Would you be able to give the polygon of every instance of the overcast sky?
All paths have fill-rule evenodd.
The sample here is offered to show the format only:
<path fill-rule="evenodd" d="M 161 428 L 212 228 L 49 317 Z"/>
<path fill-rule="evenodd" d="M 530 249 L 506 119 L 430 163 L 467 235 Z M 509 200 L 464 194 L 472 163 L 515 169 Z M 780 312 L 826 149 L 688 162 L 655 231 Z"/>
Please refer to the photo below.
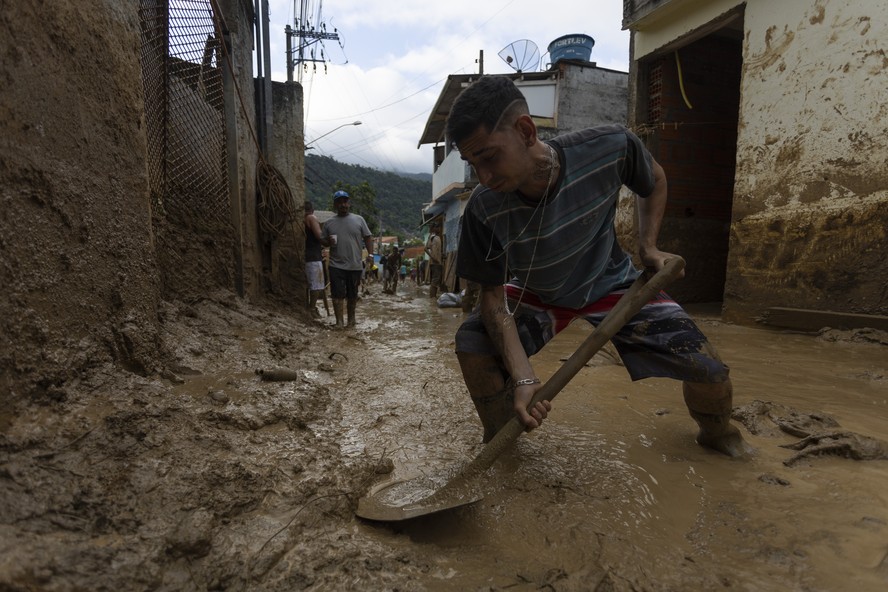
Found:
<path fill-rule="evenodd" d="M 548 62 L 547 45 L 560 36 L 582 32 L 596 39 L 590 60 L 605 68 L 628 72 L 629 33 L 621 30 L 622 0 L 347 0 L 305 0 L 311 11 L 306 20 L 311 23 L 324 22 L 329 33 L 337 29 L 340 41 L 325 41 L 322 48 L 330 61 L 302 74 L 305 99 L 306 144 L 345 123 L 361 120 L 362 126 L 346 126 L 317 141 L 315 154 L 328 155 L 340 161 L 391 171 L 432 172 L 431 147 L 416 148 L 425 123 L 448 75 L 477 73 L 480 50 L 484 52 L 484 73 L 501 73 L 513 71 L 497 54 L 514 42 L 527 39 L 538 45 L 544 70 Z M 279 81 L 287 80 L 284 27 L 299 17 L 300 0 L 269 0 L 272 79 Z"/>

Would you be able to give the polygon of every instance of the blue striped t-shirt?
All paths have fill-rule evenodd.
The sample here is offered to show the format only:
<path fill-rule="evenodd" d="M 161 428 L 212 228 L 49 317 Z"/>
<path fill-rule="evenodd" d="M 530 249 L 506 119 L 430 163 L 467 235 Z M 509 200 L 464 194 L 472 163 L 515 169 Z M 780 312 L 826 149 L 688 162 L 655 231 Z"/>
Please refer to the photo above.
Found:
<path fill-rule="evenodd" d="M 625 185 L 641 197 L 648 197 L 655 188 L 651 156 L 638 138 L 623 126 L 609 124 L 556 137 L 548 142 L 560 155 L 562 166 L 553 194 L 542 204 L 527 199 L 519 193 L 497 193 L 483 186 L 476 186 L 463 215 L 457 262 L 457 275 L 487 286 L 504 284 L 511 276 L 514 283 L 525 286 L 547 304 L 569 308 L 581 308 L 635 279 L 638 274 L 629 256 L 622 249 L 615 238 L 614 219 L 620 188 Z"/>

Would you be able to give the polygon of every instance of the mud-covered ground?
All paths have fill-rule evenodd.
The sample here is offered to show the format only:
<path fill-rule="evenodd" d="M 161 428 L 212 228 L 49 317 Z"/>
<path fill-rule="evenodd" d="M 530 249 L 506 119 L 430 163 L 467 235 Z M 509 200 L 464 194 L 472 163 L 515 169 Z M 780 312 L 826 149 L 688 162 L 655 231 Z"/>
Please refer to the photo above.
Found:
<path fill-rule="evenodd" d="M 225 292 L 191 303 L 165 303 L 162 311 L 165 347 L 174 357 L 163 376 L 144 378 L 107 365 L 64 386 L 63 397 L 0 419 L 0 590 L 523 590 L 883 590 L 888 584 L 888 473 L 883 440 L 888 424 L 888 374 L 885 335 L 869 332 L 804 336 L 726 325 L 709 315 L 700 323 L 733 366 L 737 417 L 758 453 L 751 461 L 731 461 L 697 447 L 675 383 L 666 380 L 631 383 L 611 357 L 599 355 L 557 399 L 545 427 L 524 438 L 491 469 L 484 500 L 463 508 L 395 524 L 371 523 L 353 516 L 359 498 L 380 479 L 439 473 L 470 460 L 480 449 L 480 427 L 469 404 L 452 355 L 452 335 L 462 316 L 460 309 L 438 309 L 421 290 L 407 284 L 393 297 L 373 288 L 358 307 L 358 330 L 333 331 L 327 317 L 315 323 L 276 307 L 254 307 Z M 540 374 L 548 375 L 589 330 L 573 326 L 536 361 Z M 278 368 L 297 371 L 294 381 L 266 381 L 256 371 Z"/>

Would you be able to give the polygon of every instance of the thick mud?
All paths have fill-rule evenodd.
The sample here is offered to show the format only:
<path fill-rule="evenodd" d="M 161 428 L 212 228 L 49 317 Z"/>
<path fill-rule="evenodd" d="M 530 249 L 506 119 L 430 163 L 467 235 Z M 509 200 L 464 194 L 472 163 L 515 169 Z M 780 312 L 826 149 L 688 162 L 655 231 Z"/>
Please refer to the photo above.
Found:
<path fill-rule="evenodd" d="M 225 293 L 190 303 L 169 303 L 162 310 L 164 348 L 173 353 L 163 377 L 143 378 L 106 365 L 63 386 L 64 397 L 0 418 L 0 588 L 14 590 L 689 590 L 693 589 L 882 591 L 888 586 L 888 463 L 878 455 L 888 424 L 888 359 L 884 335 L 829 332 L 820 337 L 732 326 L 705 310 L 691 310 L 732 368 L 737 419 L 757 455 L 740 462 L 697 447 L 678 384 L 667 380 L 632 382 L 611 355 L 599 354 L 558 397 L 544 427 L 520 438 L 487 473 L 480 502 L 398 523 L 369 522 L 353 515 L 361 495 L 384 480 L 424 476 L 436 483 L 480 452 L 481 431 L 452 355 L 453 334 L 464 314 L 458 309 L 438 309 L 422 290 L 407 284 L 393 297 L 373 288 L 358 306 L 358 329 L 333 332 L 328 317 L 315 324 L 285 311 L 253 307 Z M 576 323 L 539 355 L 534 363 L 542 378 L 550 375 L 590 330 Z M 873 455 L 855 456 L 852 444 L 829 447 L 828 431 L 855 435 Z M 801 451 L 786 448 L 818 434 L 822 447 L 789 463 Z M 286 381 L 267 380 L 274 369 L 296 370 Z"/>

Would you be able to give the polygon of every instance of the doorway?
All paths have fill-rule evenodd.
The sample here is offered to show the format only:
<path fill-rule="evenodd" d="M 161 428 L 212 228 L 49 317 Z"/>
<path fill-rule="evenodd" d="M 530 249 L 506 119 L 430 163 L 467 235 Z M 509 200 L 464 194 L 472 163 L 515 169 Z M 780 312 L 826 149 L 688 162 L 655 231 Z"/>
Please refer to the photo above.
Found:
<path fill-rule="evenodd" d="M 716 28 L 709 24 L 706 33 L 684 39 L 639 62 L 638 110 L 636 120 L 643 123 L 637 127 L 640 136 L 666 172 L 669 190 L 668 204 L 660 235 L 660 248 L 683 256 L 687 260 L 686 279 L 669 289 L 673 296 L 683 302 L 722 302 L 724 294 L 733 200 L 743 47 L 743 13 L 733 15 L 724 25 Z"/>

